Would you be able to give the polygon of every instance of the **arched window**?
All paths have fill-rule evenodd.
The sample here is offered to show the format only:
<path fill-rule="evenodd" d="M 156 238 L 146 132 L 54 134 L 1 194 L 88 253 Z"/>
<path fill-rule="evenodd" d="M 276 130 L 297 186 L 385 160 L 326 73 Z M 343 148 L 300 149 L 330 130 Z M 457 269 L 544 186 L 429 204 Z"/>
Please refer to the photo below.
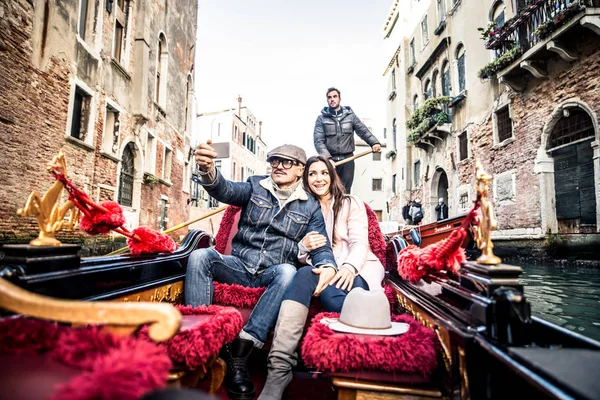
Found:
<path fill-rule="evenodd" d="M 552 131 L 548 143 L 548 150 L 588 138 L 593 138 L 595 134 L 592 120 L 588 114 L 583 110 L 579 108 L 569 108 L 563 110 L 563 117 L 557 122 Z"/>
<path fill-rule="evenodd" d="M 432 97 L 437 97 L 438 93 L 437 87 L 438 75 L 439 75 L 438 70 L 435 70 L 432 75 L 431 85 Z"/>
<path fill-rule="evenodd" d="M 441 84 L 442 86 L 442 95 L 445 96 L 450 96 L 451 89 L 450 80 L 450 72 L 449 63 L 446 59 L 443 63 L 442 68 Z"/>
<path fill-rule="evenodd" d="M 118 203 L 127 207 L 132 207 L 134 174 L 134 144 L 130 141 L 126 146 L 123 152 L 121 163 L 121 170 L 119 182 Z"/>
<path fill-rule="evenodd" d="M 458 85 L 459 92 L 463 92 L 466 88 L 466 82 L 465 59 L 465 47 L 461 44 L 459 44 L 456 50 L 455 56 L 456 58 L 456 66 Z"/>
<path fill-rule="evenodd" d="M 496 23 L 495 28 L 498 28 L 504 25 L 505 21 L 505 5 L 503 1 L 499 0 L 494 3 L 490 10 L 489 16 L 489 20 Z"/>
<path fill-rule="evenodd" d="M 413 111 L 416 111 L 419 105 L 418 102 L 418 95 L 415 94 L 413 98 Z"/>
<path fill-rule="evenodd" d="M 432 97 L 432 92 L 431 81 L 432 80 L 428 79 L 425 81 L 424 90 L 424 100 L 426 100 Z"/>
<path fill-rule="evenodd" d="M 157 48 L 156 80 L 155 95 L 155 102 L 164 109 L 166 108 L 166 93 L 167 85 L 168 63 L 168 50 L 166 38 L 164 34 L 160 32 Z"/>

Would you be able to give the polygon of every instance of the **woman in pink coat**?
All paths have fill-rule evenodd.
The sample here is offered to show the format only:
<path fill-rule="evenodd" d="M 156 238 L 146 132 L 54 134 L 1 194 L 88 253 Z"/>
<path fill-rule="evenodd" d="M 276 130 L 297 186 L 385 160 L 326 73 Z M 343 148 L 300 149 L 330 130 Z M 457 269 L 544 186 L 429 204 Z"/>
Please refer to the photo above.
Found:
<path fill-rule="evenodd" d="M 303 179 L 305 190 L 319 199 L 327 230 L 328 238 L 313 231 L 308 233 L 299 244 L 299 258 L 302 262 L 311 263 L 307 256 L 308 251 L 331 243 L 338 267 L 313 268 L 309 265 L 299 269 L 283 298 L 268 359 L 268 375 L 266 384 L 258 400 L 279 400 L 292 378 L 292 369 L 296 364 L 297 357 L 295 351 L 303 331 L 311 298 L 320 295 L 322 305 L 326 311 L 340 312 L 346 295 L 352 288 L 361 287 L 367 290 L 382 290 L 382 281 L 384 277 L 384 268 L 379 260 L 370 249 L 368 241 L 368 222 L 364 203 L 355 196 L 346 194 L 340 179 L 331 163 L 322 156 L 315 156 L 307 159 Z"/>

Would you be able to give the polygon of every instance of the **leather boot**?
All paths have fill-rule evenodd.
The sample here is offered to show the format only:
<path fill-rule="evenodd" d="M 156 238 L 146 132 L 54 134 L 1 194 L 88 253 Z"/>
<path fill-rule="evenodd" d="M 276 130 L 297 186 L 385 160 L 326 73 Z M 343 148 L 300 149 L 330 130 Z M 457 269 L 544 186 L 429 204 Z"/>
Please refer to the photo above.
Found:
<path fill-rule="evenodd" d="M 254 385 L 249 376 L 248 372 L 247 359 L 255 344 L 250 340 L 242 339 L 238 337 L 232 342 L 225 346 L 225 350 L 227 367 L 226 385 L 229 398 L 235 400 L 249 400 L 253 399 L 255 391 Z"/>
<path fill-rule="evenodd" d="M 308 314 L 308 308 L 305 306 L 293 300 L 285 300 L 282 303 L 278 317 L 271 349 L 268 356 L 268 374 L 265 386 L 259 397 L 259 400 L 280 400 L 284 391 L 291 381 L 293 376 L 292 369 L 297 363 L 297 356 L 296 349 L 301 338 Z"/>

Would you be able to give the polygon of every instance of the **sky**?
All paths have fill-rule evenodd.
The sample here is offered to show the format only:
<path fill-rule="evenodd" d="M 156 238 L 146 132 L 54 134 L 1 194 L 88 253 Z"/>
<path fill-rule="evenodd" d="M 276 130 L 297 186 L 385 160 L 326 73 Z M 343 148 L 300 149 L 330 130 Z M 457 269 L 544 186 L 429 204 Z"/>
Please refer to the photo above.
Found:
<path fill-rule="evenodd" d="M 350 106 L 359 117 L 375 119 L 384 122 L 386 105 L 384 72 L 387 62 L 384 52 L 382 27 L 392 4 L 391 0 L 199 0 L 195 88 L 199 113 L 222 110 L 237 106 L 237 96 L 241 95 L 243 104 L 263 123 L 262 137 L 270 149 L 285 143 L 295 144 L 304 148 L 309 156 L 315 153 L 312 137 L 316 118 L 326 104 L 326 88 L 334 86 L 341 90 L 342 105 Z M 375 133 L 382 139 L 382 128 Z"/>

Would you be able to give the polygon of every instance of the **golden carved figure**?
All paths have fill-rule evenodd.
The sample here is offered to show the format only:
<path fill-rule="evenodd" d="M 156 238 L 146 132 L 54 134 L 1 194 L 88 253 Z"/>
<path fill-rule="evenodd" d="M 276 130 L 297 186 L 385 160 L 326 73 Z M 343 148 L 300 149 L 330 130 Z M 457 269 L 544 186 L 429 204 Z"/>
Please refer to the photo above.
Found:
<path fill-rule="evenodd" d="M 478 217 L 478 223 L 474 228 L 474 233 L 478 248 L 482 249 L 482 255 L 477 259 L 477 263 L 489 265 L 496 265 L 501 263 L 501 259 L 493 254 L 493 244 L 491 240 L 491 232 L 497 228 L 497 223 L 492 204 L 488 199 L 489 183 L 492 177 L 485 172 L 479 159 L 476 159 L 476 166 L 477 192 L 480 201 L 480 213 Z"/>
<path fill-rule="evenodd" d="M 24 207 L 17 210 L 18 216 L 35 216 L 40 230 L 38 237 L 29 243 L 34 246 L 60 246 L 62 243 L 55 238 L 55 233 L 63 227 L 70 229 L 74 229 L 77 224 L 79 217 L 79 211 L 70 200 L 59 206 L 58 202 L 64 188 L 64 184 L 57 180 L 42 197 L 37 191 L 31 193 Z M 62 150 L 46 165 L 49 172 L 55 170 L 59 171 L 67 176 L 66 161 Z M 66 222 L 64 217 L 70 209 L 71 211 L 69 218 Z"/>

